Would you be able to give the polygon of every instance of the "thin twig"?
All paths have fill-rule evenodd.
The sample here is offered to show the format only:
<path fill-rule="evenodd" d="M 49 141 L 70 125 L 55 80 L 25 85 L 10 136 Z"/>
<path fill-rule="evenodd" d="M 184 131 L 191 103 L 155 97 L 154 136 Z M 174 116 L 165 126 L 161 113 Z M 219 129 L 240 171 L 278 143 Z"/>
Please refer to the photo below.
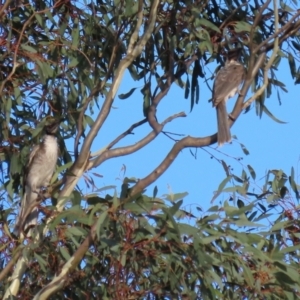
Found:
<path fill-rule="evenodd" d="M 256 53 L 264 47 L 270 40 L 274 39 L 279 36 L 282 32 L 287 31 L 290 29 L 288 28 L 293 26 L 292 22 L 300 15 L 300 11 L 298 11 L 286 24 L 276 31 L 276 29 L 274 33 L 275 34 L 273 34 L 257 46 L 253 51 L 253 53 Z M 278 20 L 278 11 L 277 13 L 277 22 Z M 275 15 L 275 19 L 276 18 L 276 14 L 274 10 Z M 276 25 L 276 20 L 275 21 L 275 27 Z M 299 23 L 300 26 L 300 22 L 296 22 Z"/>
<path fill-rule="evenodd" d="M 166 131 L 162 131 L 162 133 L 172 140 L 176 142 L 179 140 L 174 138 L 173 139 L 172 135 L 174 136 L 178 136 L 182 137 L 186 135 L 184 134 L 180 134 Z"/>
<path fill-rule="evenodd" d="M 132 134 L 133 129 L 134 129 L 146 123 L 147 121 L 146 117 L 145 119 L 142 120 L 130 126 L 130 128 L 129 128 L 119 136 L 107 146 L 107 149 L 110 149 L 121 140 L 121 139 L 130 134 Z"/>
<path fill-rule="evenodd" d="M 110 75 L 112 74 L 112 72 L 116 57 L 116 52 L 118 47 L 118 43 L 115 43 L 111 55 L 108 66 L 108 70 L 107 71 L 104 79 L 96 85 L 96 87 L 92 90 L 91 94 L 87 97 L 86 101 L 81 110 L 78 119 L 77 132 L 78 130 L 74 143 L 74 150 L 75 160 L 78 156 L 79 150 L 79 141 L 83 132 L 83 118 L 89 104 L 94 96 L 100 92 L 101 92 L 108 80 Z"/>
<path fill-rule="evenodd" d="M 280 45 L 290 37 L 291 35 L 296 33 L 296 31 L 299 31 L 300 25 L 300 20 L 295 23 L 289 28 L 288 28 L 284 34 L 279 37 L 279 45 Z M 267 44 L 263 47 L 267 50 L 265 51 L 268 51 L 273 48 L 274 42 L 271 42 Z"/>
<path fill-rule="evenodd" d="M 276 58 L 279 47 L 279 40 L 278 35 L 276 35 L 277 37 L 275 38 L 273 52 L 268 62 L 264 68 L 264 82 L 262 86 L 258 89 L 252 97 L 243 104 L 243 109 L 247 108 L 247 107 L 263 93 L 267 87 L 269 79 L 268 78 L 268 72 L 271 67 L 272 66 L 275 59 Z M 279 22 L 278 13 L 277 2 L 273 1 L 274 6 L 275 22 L 275 34 L 279 31 L 278 28 L 278 20 Z"/>
<path fill-rule="evenodd" d="M 254 42 L 254 35 L 255 29 L 260 21 L 261 21 L 262 16 L 263 12 L 268 6 L 270 4 L 271 0 L 267 0 L 264 4 L 259 10 L 256 17 L 255 18 L 253 24 L 251 28 L 250 35 L 250 52 L 251 54 L 255 52 L 253 50 Z M 254 55 L 252 55 L 251 56 L 254 60 Z M 254 66 L 250 64 L 252 68 Z M 253 59 L 252 62 L 253 64 Z"/>
<path fill-rule="evenodd" d="M 136 123 L 131 125 L 132 126 L 120 135 L 107 146 L 106 147 L 95 152 L 90 155 L 91 158 L 96 157 L 100 155 L 105 151 L 106 151 L 110 149 L 121 140 L 121 139 L 130 134 L 132 134 L 133 129 L 147 122 L 147 120 L 146 118 Z"/>
<path fill-rule="evenodd" d="M 0 18 L 1 20 L 2 16 L 9 5 L 11 4 L 12 0 L 6 0 L 2 7 L 1 6 L 0 14 Z"/>
<path fill-rule="evenodd" d="M 245 2 L 241 4 L 231 12 L 231 13 L 222 23 L 219 28 L 220 30 L 225 27 L 226 24 L 227 26 L 228 21 L 232 19 L 231 18 L 235 15 L 237 11 L 241 9 L 242 7 L 247 5 L 250 2 L 248 1 Z"/>
<path fill-rule="evenodd" d="M 203 138 L 197 138 L 188 136 L 175 143 L 163 161 L 148 175 L 142 179 L 139 180 L 131 189 L 129 197 L 133 197 L 141 192 L 148 186 L 160 177 L 169 167 L 174 161 L 182 149 L 187 148 L 196 147 L 202 147 L 210 145 L 216 141 L 216 133 L 214 136 L 210 136 Z"/>
<path fill-rule="evenodd" d="M 117 76 L 113 80 L 112 84 L 107 96 L 97 117 L 91 129 L 85 139 L 80 153 L 77 160 L 74 165 L 74 168 L 81 167 L 86 161 L 87 157 L 86 155 L 90 152 L 90 148 L 94 139 L 101 127 L 105 121 L 109 113 L 114 99 L 124 74 L 126 70 L 132 63 L 134 59 L 140 55 L 151 35 L 153 31 L 156 20 L 157 9 L 159 4 L 159 0 L 154 0 L 152 3 L 151 10 L 149 16 L 149 23 L 147 28 L 145 32 L 129 55 L 122 59 L 116 71 Z"/>
<path fill-rule="evenodd" d="M 118 148 L 109 150 L 105 150 L 96 158 L 90 161 L 87 167 L 87 171 L 98 166 L 102 163 L 107 160 L 115 157 L 124 156 L 135 152 L 142 148 L 151 142 L 157 135 L 157 134 L 154 130 L 151 132 L 146 136 L 138 142 L 132 145 Z M 161 123 L 162 128 L 169 122 L 170 122 L 174 119 L 180 117 L 184 117 L 187 115 L 183 112 L 180 112 L 169 117 Z"/>
<path fill-rule="evenodd" d="M 139 0 L 138 5 L 137 23 L 134 31 L 130 38 L 129 47 L 128 45 L 127 55 L 130 55 L 132 52 L 134 48 L 134 46 L 138 39 L 138 34 L 140 30 L 141 24 L 142 26 L 143 16 L 143 0 Z"/>
<path fill-rule="evenodd" d="M 154 130 L 157 133 L 161 132 L 163 126 L 157 122 L 156 111 L 157 111 L 157 107 L 161 100 L 165 97 L 169 90 L 174 80 L 174 48 L 172 42 L 171 42 L 169 46 L 169 69 L 167 75 L 167 81 L 166 83 L 159 93 L 153 100 L 148 110 L 148 116 L 147 116 L 149 124 Z"/>
<path fill-rule="evenodd" d="M 166 171 L 176 158 L 180 152 L 182 150 L 186 148 L 197 148 L 211 145 L 217 141 L 217 134 L 213 134 L 213 135 L 202 138 L 191 137 L 189 136 L 182 139 L 175 144 L 169 152 L 163 161 L 148 175 L 142 179 L 139 180 L 132 188 L 129 197 L 135 196 L 144 190 L 148 186 L 155 181 Z M 235 121 L 230 120 L 230 127 L 235 122 L 241 113 L 243 109 L 243 101 L 253 79 L 256 75 L 264 60 L 265 53 L 260 56 L 248 77 L 239 96 L 232 113 Z"/>

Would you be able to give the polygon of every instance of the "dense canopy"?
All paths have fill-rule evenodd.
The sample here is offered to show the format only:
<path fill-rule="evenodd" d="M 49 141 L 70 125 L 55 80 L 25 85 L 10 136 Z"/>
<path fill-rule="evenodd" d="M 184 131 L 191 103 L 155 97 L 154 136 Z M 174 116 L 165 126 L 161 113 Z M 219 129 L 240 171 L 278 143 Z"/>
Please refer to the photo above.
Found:
<path fill-rule="evenodd" d="M 0 8 L 0 143 L 1 175 L 0 263 L 0 298 L 8 299 L 298 299 L 300 291 L 299 268 L 299 220 L 297 210 L 291 192 L 298 201 L 299 194 L 293 169 L 289 176 L 280 170 L 270 170 L 260 194 L 249 192 L 250 179 L 257 176 L 251 166 L 240 175 L 233 174 L 226 162 L 222 162 L 227 176 L 219 187 L 216 197 L 225 190 L 232 195 L 231 200 L 211 207 L 209 211 L 196 215 L 181 208 L 185 193 L 158 197 L 157 190 L 145 193 L 145 189 L 164 173 L 184 148 L 197 148 L 215 144 L 217 136 L 215 132 L 205 137 L 179 136 L 163 161 L 141 180 L 125 178 L 120 191 L 114 190 L 109 186 L 95 191 L 99 175 L 96 168 L 108 160 L 119 156 L 132 155 L 150 143 L 162 132 L 166 124 L 186 115 L 182 111 L 161 121 L 157 116 L 160 102 L 166 100 L 168 91 L 176 84 L 182 87 L 182 99 L 189 98 L 192 109 L 200 100 L 199 88 L 207 81 L 206 67 L 214 63 L 222 65 L 229 49 L 242 48 L 242 62 L 248 72 L 231 115 L 231 123 L 237 122 L 240 114 L 255 105 L 258 117 L 265 113 L 277 120 L 268 110 L 266 100 L 277 88 L 286 90 L 285 85 L 276 78 L 283 60 L 288 60 L 292 77 L 285 79 L 300 83 L 299 58 L 300 11 L 296 2 L 258 1 L 142 1 L 78 1 L 63 0 L 59 1 L 6 1 Z M 24 168 L 33 145 L 40 142 L 46 122 L 50 116 L 57 118 L 63 117 L 57 137 L 60 150 L 60 158 L 49 188 L 44 190 L 43 200 L 36 204 L 41 213 L 36 237 L 17 238 L 11 235 L 23 190 Z M 110 113 L 115 98 L 127 99 L 135 93 L 137 88 L 141 93 L 141 105 L 130 109 L 141 111 L 141 121 L 133 120 L 131 128 L 120 128 L 120 136 L 111 138 L 109 145 L 95 145 L 95 139 Z M 141 125 L 148 126 L 149 132 L 145 137 L 125 146 L 118 146 L 118 142 L 124 139 Z M 129 87 L 127 93 L 118 95 L 118 88 L 126 75 L 139 82 L 139 88 Z M 249 90 L 252 97 L 245 98 Z M 100 196 L 102 191 L 108 194 L 104 197 Z M 91 153 L 92 146 L 98 151 Z M 77 184 L 84 177 L 84 183 Z"/>

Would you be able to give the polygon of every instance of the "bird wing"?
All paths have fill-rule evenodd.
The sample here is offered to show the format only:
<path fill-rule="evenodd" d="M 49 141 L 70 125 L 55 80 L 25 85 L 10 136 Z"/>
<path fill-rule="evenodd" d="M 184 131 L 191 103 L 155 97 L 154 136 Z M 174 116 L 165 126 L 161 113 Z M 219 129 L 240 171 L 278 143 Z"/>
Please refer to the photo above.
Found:
<path fill-rule="evenodd" d="M 28 222 L 29 225 L 34 223 L 36 219 L 37 215 L 37 209 L 33 208 L 31 214 L 28 210 L 28 205 L 29 205 L 34 201 L 29 198 L 37 197 L 36 193 L 33 194 L 29 189 L 26 193 L 26 183 L 27 177 L 33 161 L 36 154 L 39 149 L 39 145 L 35 145 L 32 149 L 28 158 L 28 162 L 24 168 L 23 179 L 23 196 L 20 203 L 21 205 L 19 213 L 17 218 L 16 221 L 15 227 L 13 232 L 15 236 L 18 236 L 20 232 L 23 228 L 27 218 L 29 214 L 31 215 L 29 223 Z"/>
<path fill-rule="evenodd" d="M 28 161 L 24 169 L 23 180 L 23 193 L 25 193 L 25 189 L 27 177 L 29 171 L 31 167 L 31 165 L 36 154 L 39 149 L 40 145 L 35 145 L 32 149 L 29 156 Z"/>
<path fill-rule="evenodd" d="M 229 96 L 234 96 L 232 95 L 231 95 L 234 90 L 238 88 L 238 86 L 242 83 L 244 75 L 244 69 L 243 65 L 239 64 L 229 64 L 221 69 L 217 74 L 216 77 L 213 88 L 213 105 L 216 106 L 223 100 L 227 100 Z"/>
<path fill-rule="evenodd" d="M 28 165 L 29 167 L 32 162 L 35 155 L 40 147 L 40 145 L 35 145 L 32 150 L 29 156 L 27 167 Z"/>

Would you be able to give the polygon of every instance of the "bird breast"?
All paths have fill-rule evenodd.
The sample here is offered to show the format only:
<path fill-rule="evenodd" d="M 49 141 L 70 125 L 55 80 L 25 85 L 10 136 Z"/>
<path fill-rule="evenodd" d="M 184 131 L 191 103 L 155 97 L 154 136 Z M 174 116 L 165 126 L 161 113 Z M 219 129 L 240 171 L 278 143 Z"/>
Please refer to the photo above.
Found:
<path fill-rule="evenodd" d="M 56 138 L 50 135 L 46 135 L 43 142 L 40 145 L 40 147 L 37 152 L 33 158 L 27 178 L 27 182 L 32 188 L 40 189 L 38 188 L 44 187 L 48 185 L 54 172 L 56 166 L 58 155 L 58 148 Z"/>
<path fill-rule="evenodd" d="M 225 102 L 226 101 L 230 98 L 234 97 L 235 95 L 238 91 L 238 87 L 234 87 L 230 92 L 228 95 L 229 96 L 225 98 Z"/>

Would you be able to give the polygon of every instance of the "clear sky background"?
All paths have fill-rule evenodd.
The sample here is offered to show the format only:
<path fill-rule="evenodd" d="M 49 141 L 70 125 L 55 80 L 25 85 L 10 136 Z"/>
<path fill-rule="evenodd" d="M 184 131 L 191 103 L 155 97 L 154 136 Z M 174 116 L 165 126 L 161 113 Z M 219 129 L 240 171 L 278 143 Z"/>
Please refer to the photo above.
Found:
<path fill-rule="evenodd" d="M 299 85 L 294 85 L 287 62 L 283 60 L 276 75 L 277 79 L 285 83 L 289 93 L 279 90 L 281 101 L 281 106 L 277 98 L 277 92 L 274 88 L 270 98 L 266 99 L 266 107 L 279 119 L 288 123 L 280 125 L 265 114 L 260 118 L 256 115 L 253 103 L 249 112 L 241 115 L 231 130 L 232 134 L 237 136 L 238 140 L 219 148 L 215 145 L 204 148 L 210 153 L 232 166 L 235 174 L 240 175 L 243 169 L 247 169 L 248 164 L 252 166 L 256 173 L 256 181 L 251 180 L 257 192 L 264 183 L 266 172 L 270 169 L 281 169 L 289 175 L 292 165 L 295 169 L 296 179 L 298 183 L 299 165 L 300 141 L 299 135 L 300 117 Z M 198 149 L 196 159 L 191 154 L 189 149 L 185 149 L 180 153 L 175 161 L 165 173 L 152 185 L 147 190 L 148 195 L 152 195 L 154 186 L 158 186 L 158 197 L 168 193 L 188 192 L 189 194 L 184 200 L 184 208 L 195 213 L 196 206 L 200 206 L 205 212 L 210 206 L 210 202 L 221 181 L 227 176 L 220 163 L 205 151 Z M 184 99 L 184 90 L 173 84 L 169 92 L 159 105 L 157 115 L 160 123 L 169 116 L 182 111 L 186 111 L 187 117 L 176 119 L 166 125 L 164 129 L 166 131 L 197 137 L 203 137 L 216 133 L 216 113 L 210 101 L 211 93 L 203 79 L 199 78 L 200 92 L 200 101 L 190 114 L 190 99 Z M 93 177 L 99 188 L 113 184 L 120 187 L 124 176 L 142 178 L 148 175 L 164 158 L 175 142 L 161 133 L 154 141 L 141 150 L 131 155 L 112 159 L 103 163 L 99 168 L 92 170 L 102 175 L 102 178 Z M 128 92 L 132 87 L 138 87 L 130 98 L 123 100 L 116 97 L 110 114 L 93 145 L 92 151 L 96 151 L 102 148 L 135 123 L 143 118 L 142 106 L 143 102 L 143 95 L 139 92 L 143 85 L 142 81 L 135 83 L 127 72 L 124 78 L 117 95 Z M 135 134 L 126 137 L 117 146 L 130 145 L 138 141 L 152 130 L 147 123 L 135 130 Z M 210 64 L 205 69 L 206 77 L 210 78 L 215 69 L 216 64 Z M 214 203 L 228 199 L 230 195 L 222 193 Z M 227 107 L 229 112 L 236 102 L 236 97 L 229 100 Z M 239 143 L 244 144 L 250 153 L 248 157 L 244 154 Z M 208 84 L 212 87 L 213 81 L 209 79 Z M 126 174 L 123 173 L 123 165 L 126 166 Z M 103 103 L 101 98 L 99 104 Z"/>

